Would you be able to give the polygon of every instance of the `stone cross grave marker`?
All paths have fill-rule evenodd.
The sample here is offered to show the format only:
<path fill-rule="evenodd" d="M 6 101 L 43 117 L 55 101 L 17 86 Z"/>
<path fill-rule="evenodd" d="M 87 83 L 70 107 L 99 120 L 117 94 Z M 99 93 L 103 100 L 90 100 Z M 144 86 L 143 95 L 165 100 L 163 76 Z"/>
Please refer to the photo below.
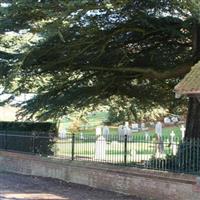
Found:
<path fill-rule="evenodd" d="M 173 130 L 170 134 L 171 143 L 175 142 L 174 141 L 175 134 Z"/>
<path fill-rule="evenodd" d="M 184 125 L 181 125 L 181 129 L 180 127 L 182 139 L 183 140 L 185 136 L 185 132 L 186 128 L 185 129 Z"/>

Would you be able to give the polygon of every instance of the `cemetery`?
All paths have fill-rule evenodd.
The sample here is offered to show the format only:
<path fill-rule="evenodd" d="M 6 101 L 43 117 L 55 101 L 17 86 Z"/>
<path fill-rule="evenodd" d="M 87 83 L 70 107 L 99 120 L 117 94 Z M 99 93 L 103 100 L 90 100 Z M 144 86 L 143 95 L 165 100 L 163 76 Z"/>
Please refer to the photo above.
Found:
<path fill-rule="evenodd" d="M 137 163 L 140 165 L 145 165 L 153 156 L 157 156 L 157 158 L 164 158 L 171 155 L 176 155 L 179 143 L 183 140 L 185 132 L 185 128 L 182 124 L 179 129 L 176 126 L 176 135 L 173 128 L 169 128 L 165 131 L 165 135 L 161 136 L 163 141 L 163 152 L 158 152 L 156 147 L 159 143 L 156 138 L 155 131 L 147 132 L 139 133 L 135 136 L 135 129 L 132 130 L 128 128 L 126 122 L 124 126 L 120 125 L 118 129 L 118 133 L 110 133 L 108 126 L 98 127 L 96 129 L 96 135 L 89 134 L 75 134 L 74 145 L 74 159 L 79 159 L 95 161 L 111 163 L 120 164 L 126 164 L 128 163 L 134 165 Z M 72 140 L 70 135 L 57 141 L 54 148 L 55 148 L 56 156 L 58 156 L 66 158 L 71 156 Z M 126 152 L 126 163 L 124 163 L 125 150 Z M 126 150 L 124 149 L 125 143 L 127 143 Z M 163 134 L 164 130 L 160 130 L 162 134 Z"/>
<path fill-rule="evenodd" d="M 51 157 L 73 160 L 83 160 L 114 164 L 120 165 L 137 166 L 145 168 L 150 168 L 155 169 L 158 167 L 151 163 L 153 158 L 159 161 L 159 159 L 167 160 L 168 157 L 176 155 L 180 144 L 184 141 L 185 129 L 184 125 L 180 125 L 175 127 L 163 127 L 165 123 L 157 122 L 154 126 L 156 127 L 144 127 L 144 122 L 139 131 L 139 124 L 134 124 L 130 126 L 128 122 L 126 122 L 117 128 L 113 128 L 111 133 L 109 126 L 105 125 L 96 127 L 93 133 L 87 134 L 87 132 L 73 133 L 61 132 L 58 137 L 54 136 L 30 135 L 26 136 L 24 133 L 19 135 L 15 132 L 11 130 L 11 134 L 7 135 L 3 133 L 0 134 L 1 142 L 1 149 L 6 149 L 19 152 L 24 152 Z M 175 171 L 175 168 L 168 169 L 164 166 L 160 166 L 158 170 L 168 170 Z M 25 143 L 30 146 L 25 147 Z M 138 128 L 136 132 L 135 126 Z M 15 143 L 19 143 L 18 147 Z M 40 143 L 40 147 L 36 144 Z M 48 147 L 48 150 L 43 149 Z"/>
<path fill-rule="evenodd" d="M 0 0 L 0 7 L 0 193 L 0 200 L 37 200 L 41 199 L 86 200 L 130 200 L 200 200 L 200 13 L 200 4 L 198 0 L 60 0 L 53 1 L 47 0 L 30 1 L 25 0 Z"/>

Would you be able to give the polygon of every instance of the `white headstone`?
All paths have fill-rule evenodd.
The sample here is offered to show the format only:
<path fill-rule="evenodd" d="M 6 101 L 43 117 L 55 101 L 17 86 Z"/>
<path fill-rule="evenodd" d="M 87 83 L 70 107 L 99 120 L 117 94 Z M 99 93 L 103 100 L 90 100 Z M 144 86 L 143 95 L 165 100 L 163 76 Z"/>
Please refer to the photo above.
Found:
<path fill-rule="evenodd" d="M 185 136 L 185 132 L 186 128 L 185 129 L 184 125 L 181 125 L 181 129 L 180 127 L 182 139 L 183 140 Z"/>
<path fill-rule="evenodd" d="M 165 117 L 164 119 L 164 123 L 167 124 L 171 124 L 171 119 L 169 117 Z"/>
<path fill-rule="evenodd" d="M 107 138 L 110 132 L 109 133 L 109 129 L 108 126 L 104 126 L 103 129 L 103 135 L 106 139 Z"/>
<path fill-rule="evenodd" d="M 177 154 L 177 147 L 176 143 L 172 143 L 172 154 L 175 155 Z"/>
<path fill-rule="evenodd" d="M 125 122 L 125 127 L 129 127 L 129 122 Z"/>
<path fill-rule="evenodd" d="M 124 129 L 124 135 L 130 135 L 131 129 L 128 127 L 124 126 L 123 131 Z"/>
<path fill-rule="evenodd" d="M 124 132 L 123 127 L 124 126 L 120 125 L 119 124 L 118 131 L 119 140 L 122 140 L 124 135 Z"/>
<path fill-rule="evenodd" d="M 132 131 L 134 132 L 138 132 L 139 130 L 139 124 L 137 123 L 133 123 L 131 127 Z"/>
<path fill-rule="evenodd" d="M 150 133 L 146 131 L 145 134 L 145 140 L 149 140 L 150 139 L 149 134 Z"/>
<path fill-rule="evenodd" d="M 119 125 L 118 130 L 118 135 L 121 136 L 123 135 L 123 126 L 121 125 Z"/>
<path fill-rule="evenodd" d="M 101 127 L 96 127 L 96 136 L 101 136 Z"/>
<path fill-rule="evenodd" d="M 106 156 L 106 141 L 104 137 L 103 136 L 99 136 L 96 141 L 95 152 L 95 159 L 100 160 L 104 160 Z"/>
<path fill-rule="evenodd" d="M 144 129 L 145 127 L 145 123 L 142 122 L 141 125 L 141 129 Z"/>
<path fill-rule="evenodd" d="M 141 130 L 143 131 L 147 131 L 148 130 L 148 126 L 147 128 L 144 122 L 142 123 L 141 124 Z"/>
<path fill-rule="evenodd" d="M 177 123 L 178 121 L 178 117 L 175 117 L 175 116 L 171 118 L 171 120 L 173 123 Z"/>
<path fill-rule="evenodd" d="M 172 144 L 174 141 L 175 134 L 173 130 L 170 134 L 171 142 Z"/>
<path fill-rule="evenodd" d="M 83 140 L 84 138 L 82 131 L 80 134 L 80 139 Z"/>
<path fill-rule="evenodd" d="M 161 138 L 162 136 L 162 123 L 161 122 L 157 122 L 155 126 L 155 131 L 158 137 Z"/>
<path fill-rule="evenodd" d="M 59 137 L 62 139 L 66 138 L 66 129 L 62 129 L 59 133 Z"/>

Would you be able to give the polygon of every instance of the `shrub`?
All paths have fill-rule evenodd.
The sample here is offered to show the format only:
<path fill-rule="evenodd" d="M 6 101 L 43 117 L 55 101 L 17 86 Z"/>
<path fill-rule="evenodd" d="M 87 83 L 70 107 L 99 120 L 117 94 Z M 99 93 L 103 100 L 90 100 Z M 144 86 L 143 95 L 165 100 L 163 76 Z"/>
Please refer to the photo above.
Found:
<path fill-rule="evenodd" d="M 54 144 L 54 137 L 57 136 L 57 130 L 56 123 L 44 122 L 0 122 L 0 148 L 10 150 L 23 152 L 40 154 L 41 155 L 52 155 L 53 153 L 52 148 Z"/>

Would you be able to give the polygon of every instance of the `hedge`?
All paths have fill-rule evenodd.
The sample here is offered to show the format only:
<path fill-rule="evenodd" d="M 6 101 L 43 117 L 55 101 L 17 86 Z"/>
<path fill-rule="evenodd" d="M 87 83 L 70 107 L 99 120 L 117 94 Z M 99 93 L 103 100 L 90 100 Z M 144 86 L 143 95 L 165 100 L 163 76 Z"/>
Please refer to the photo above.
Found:
<path fill-rule="evenodd" d="M 0 148 L 3 149 L 15 151 L 25 152 L 30 153 L 39 154 L 44 156 L 53 155 L 53 148 L 55 141 L 55 136 L 57 136 L 57 130 L 56 123 L 46 122 L 0 122 Z"/>

